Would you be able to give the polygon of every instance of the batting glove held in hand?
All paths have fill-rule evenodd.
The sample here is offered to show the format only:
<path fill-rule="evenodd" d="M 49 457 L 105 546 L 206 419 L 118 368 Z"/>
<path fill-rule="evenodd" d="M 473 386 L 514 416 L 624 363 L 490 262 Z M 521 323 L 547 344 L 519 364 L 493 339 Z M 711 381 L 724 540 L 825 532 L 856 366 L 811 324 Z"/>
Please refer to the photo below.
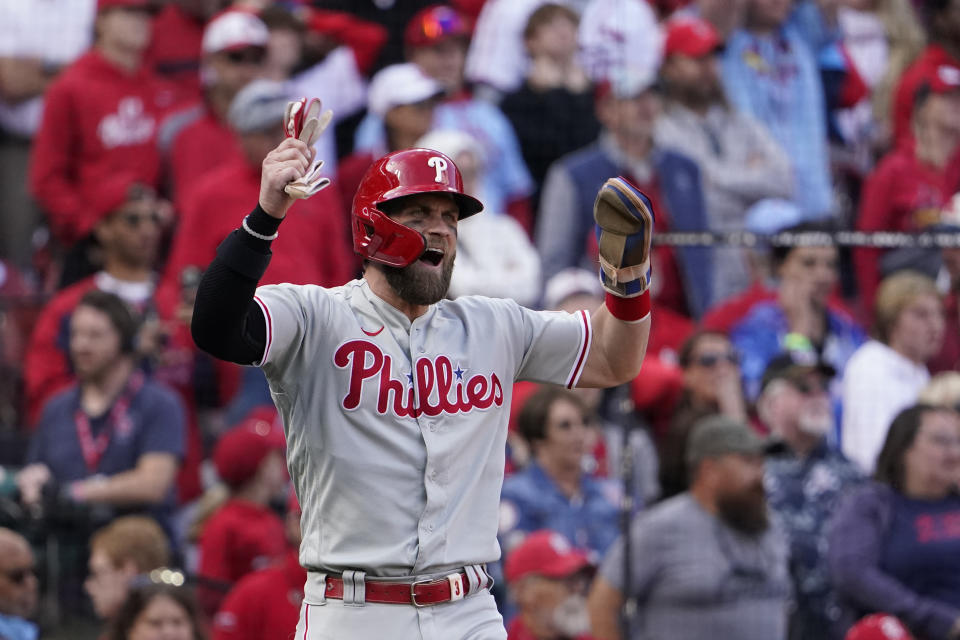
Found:
<path fill-rule="evenodd" d="M 652 235 L 655 220 L 651 202 L 646 196 L 621 177 L 608 179 L 598 193 L 594 206 L 594 213 L 599 250 L 600 274 L 604 289 L 616 296 L 630 298 L 640 295 L 648 289 L 651 277 L 650 259 Z"/>
<path fill-rule="evenodd" d="M 322 102 L 318 99 L 314 98 L 308 101 L 305 97 L 300 100 L 289 102 L 286 108 L 284 118 L 284 130 L 287 137 L 295 137 L 311 147 L 314 145 L 331 121 L 333 115 L 331 110 L 322 111 Z M 299 199 L 310 197 L 330 184 L 330 179 L 320 176 L 323 160 L 316 160 L 303 177 L 285 186 L 284 190 L 289 196 Z"/>

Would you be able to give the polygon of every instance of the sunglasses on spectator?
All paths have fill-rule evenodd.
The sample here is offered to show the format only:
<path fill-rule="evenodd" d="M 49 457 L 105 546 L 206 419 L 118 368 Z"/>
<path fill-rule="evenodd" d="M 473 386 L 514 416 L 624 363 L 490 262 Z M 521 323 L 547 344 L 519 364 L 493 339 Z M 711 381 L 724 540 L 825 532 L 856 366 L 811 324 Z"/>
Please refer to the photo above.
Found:
<path fill-rule="evenodd" d="M 703 354 L 695 358 L 694 362 L 698 365 L 707 368 L 712 368 L 723 362 L 736 365 L 739 361 L 737 354 L 732 352 L 728 352 L 726 353 L 711 353 Z"/>
<path fill-rule="evenodd" d="M 143 214 L 133 213 L 131 212 L 122 214 L 121 218 L 128 227 L 133 228 L 139 228 L 140 225 L 146 222 L 150 222 L 154 225 L 161 225 L 161 217 L 159 213 L 153 212 Z"/>
<path fill-rule="evenodd" d="M 805 395 L 809 395 L 813 393 L 826 393 L 829 389 L 827 381 L 821 378 L 802 378 L 799 380 L 791 380 L 790 382 L 796 390 Z"/>
<path fill-rule="evenodd" d="M 22 584 L 26 581 L 27 577 L 35 575 L 35 567 L 25 567 L 23 568 L 8 570 L 0 572 L 6 579 L 15 584 Z"/>
<path fill-rule="evenodd" d="M 234 64 L 261 64 L 265 58 L 265 50 L 261 48 L 253 47 L 229 51 L 226 54 L 227 59 Z"/>

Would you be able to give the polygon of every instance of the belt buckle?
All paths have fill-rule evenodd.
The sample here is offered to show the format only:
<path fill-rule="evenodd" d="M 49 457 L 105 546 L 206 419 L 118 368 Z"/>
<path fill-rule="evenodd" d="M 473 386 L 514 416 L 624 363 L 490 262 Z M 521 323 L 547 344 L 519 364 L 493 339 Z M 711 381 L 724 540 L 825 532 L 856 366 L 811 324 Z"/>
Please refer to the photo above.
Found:
<path fill-rule="evenodd" d="M 429 579 L 414 580 L 410 585 L 410 600 L 412 605 L 417 608 L 424 608 L 438 604 L 437 602 L 427 603 L 422 604 L 417 602 L 415 591 L 415 586 L 422 584 L 428 584 L 434 581 Z"/>

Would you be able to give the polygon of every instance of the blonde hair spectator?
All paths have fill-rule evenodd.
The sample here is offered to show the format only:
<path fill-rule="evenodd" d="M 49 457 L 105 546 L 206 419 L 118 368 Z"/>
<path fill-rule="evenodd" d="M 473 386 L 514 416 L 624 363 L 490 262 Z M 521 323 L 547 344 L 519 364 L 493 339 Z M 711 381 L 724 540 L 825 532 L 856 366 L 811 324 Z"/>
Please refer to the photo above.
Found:
<path fill-rule="evenodd" d="M 877 338 L 885 343 L 889 341 L 891 331 L 899 316 L 906 307 L 917 298 L 929 295 L 941 297 L 934 280 L 919 272 L 913 271 L 902 271 L 889 276 L 882 281 L 878 289 L 875 301 L 875 331 Z"/>

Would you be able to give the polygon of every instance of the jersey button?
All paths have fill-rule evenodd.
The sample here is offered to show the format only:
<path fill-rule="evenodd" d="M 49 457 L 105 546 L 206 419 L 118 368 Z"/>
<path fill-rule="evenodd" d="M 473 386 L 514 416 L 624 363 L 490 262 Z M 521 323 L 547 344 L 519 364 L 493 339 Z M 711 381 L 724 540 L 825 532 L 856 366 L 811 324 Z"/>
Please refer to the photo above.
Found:
<path fill-rule="evenodd" d="M 418 348 L 419 353 L 421 353 L 421 354 L 425 352 L 425 348 L 422 346 Z"/>

